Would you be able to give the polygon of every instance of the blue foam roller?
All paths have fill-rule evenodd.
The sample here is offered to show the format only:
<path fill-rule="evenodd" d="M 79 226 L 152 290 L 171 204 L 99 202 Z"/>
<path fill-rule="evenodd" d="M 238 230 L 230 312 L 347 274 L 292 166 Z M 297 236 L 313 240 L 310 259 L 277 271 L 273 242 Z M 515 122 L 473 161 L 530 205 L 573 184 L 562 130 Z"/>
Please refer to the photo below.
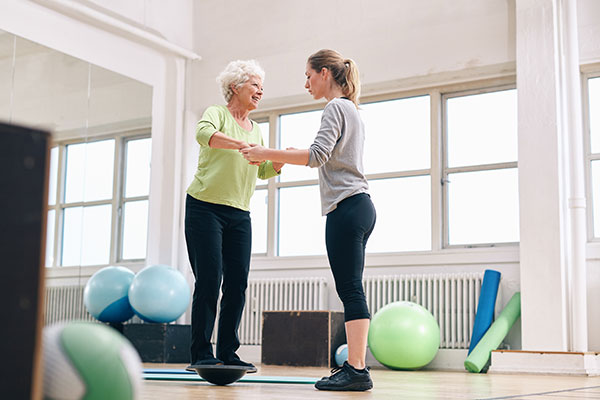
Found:
<path fill-rule="evenodd" d="M 493 322 L 494 312 L 498 289 L 501 275 L 500 272 L 493 270 L 485 270 L 474 323 L 468 354 L 470 354 L 480 340 L 482 338 Z"/>

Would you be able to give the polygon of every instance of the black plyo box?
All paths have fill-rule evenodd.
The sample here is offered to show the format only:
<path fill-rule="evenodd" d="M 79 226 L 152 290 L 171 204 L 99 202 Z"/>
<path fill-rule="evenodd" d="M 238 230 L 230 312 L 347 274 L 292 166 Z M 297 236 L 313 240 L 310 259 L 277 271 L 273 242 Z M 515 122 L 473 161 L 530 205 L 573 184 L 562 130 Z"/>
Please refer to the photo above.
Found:
<path fill-rule="evenodd" d="M 322 367 L 335 367 L 335 352 L 340 345 L 346 343 L 343 312 L 325 311 L 264 311 L 262 317 L 263 328 L 262 333 L 261 362 L 267 365 L 309 366 Z"/>
<path fill-rule="evenodd" d="M 150 323 L 137 324 L 123 324 L 123 335 L 131 342 L 138 352 L 143 362 L 168 363 L 189 363 L 190 359 L 190 351 L 191 329 L 190 325 L 177 325 Z"/>
<path fill-rule="evenodd" d="M 50 133 L 43 131 L 0 123 L 0 193 L 0 253 L 2 257 L 2 266 L 0 270 L 0 300 L 3 305 L 0 309 L 0 319 L 2 323 L 2 355 L 4 362 L 0 364 L 2 398 L 21 399 L 37 399 L 42 397 L 43 387 L 42 378 L 43 366 L 41 362 L 41 337 L 43 318 L 46 231 L 49 152 Z"/>

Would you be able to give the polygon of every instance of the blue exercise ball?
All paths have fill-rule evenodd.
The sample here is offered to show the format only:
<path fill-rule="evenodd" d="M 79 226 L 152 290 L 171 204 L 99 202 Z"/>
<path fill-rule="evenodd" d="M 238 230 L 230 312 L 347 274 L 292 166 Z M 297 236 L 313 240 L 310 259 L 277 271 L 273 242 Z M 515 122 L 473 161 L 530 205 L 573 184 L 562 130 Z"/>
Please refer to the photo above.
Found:
<path fill-rule="evenodd" d="M 185 312 L 190 302 L 190 289 L 183 275 L 175 269 L 166 265 L 153 265 L 145 268 L 138 272 L 132 282 L 128 293 L 130 302 L 135 314 L 145 321 L 157 323 L 166 323 L 174 321 Z"/>
<path fill-rule="evenodd" d="M 343 344 L 338 347 L 338 348 L 335 353 L 335 359 L 336 365 L 341 366 L 339 367 L 343 366 L 344 362 L 348 360 L 348 346 L 347 344 Z"/>
<path fill-rule="evenodd" d="M 131 318 L 134 314 L 128 298 L 128 290 L 135 276 L 133 272 L 125 267 L 117 266 L 110 266 L 101 269 L 92 275 L 86 284 L 84 291 L 84 304 L 90 314 L 99 321 L 113 323 L 122 322 Z"/>

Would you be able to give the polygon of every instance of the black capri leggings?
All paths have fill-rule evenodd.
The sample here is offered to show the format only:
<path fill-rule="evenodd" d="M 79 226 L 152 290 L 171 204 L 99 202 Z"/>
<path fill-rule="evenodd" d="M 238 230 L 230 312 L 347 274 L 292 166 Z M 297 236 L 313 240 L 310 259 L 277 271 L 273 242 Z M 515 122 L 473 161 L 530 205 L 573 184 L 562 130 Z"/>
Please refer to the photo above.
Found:
<path fill-rule="evenodd" d="M 376 212 L 369 195 L 364 192 L 345 199 L 338 204 L 335 210 L 327 214 L 326 227 L 326 244 L 329 262 L 335 282 L 337 292 L 344 306 L 345 321 L 370 318 L 362 283 L 365 258 L 365 248 L 369 237 L 374 227 L 376 219 Z"/>

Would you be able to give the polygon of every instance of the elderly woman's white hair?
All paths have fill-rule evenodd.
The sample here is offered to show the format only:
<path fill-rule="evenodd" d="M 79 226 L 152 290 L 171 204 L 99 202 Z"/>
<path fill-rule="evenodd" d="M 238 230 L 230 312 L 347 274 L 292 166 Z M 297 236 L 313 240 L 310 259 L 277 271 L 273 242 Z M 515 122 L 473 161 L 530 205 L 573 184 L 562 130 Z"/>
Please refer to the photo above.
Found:
<path fill-rule="evenodd" d="M 264 81 L 265 73 L 256 60 L 237 60 L 229 63 L 223 71 L 219 75 L 216 80 L 221 87 L 222 94 L 228 104 L 233 94 L 231 86 L 239 87 L 253 76 L 257 76 Z"/>

